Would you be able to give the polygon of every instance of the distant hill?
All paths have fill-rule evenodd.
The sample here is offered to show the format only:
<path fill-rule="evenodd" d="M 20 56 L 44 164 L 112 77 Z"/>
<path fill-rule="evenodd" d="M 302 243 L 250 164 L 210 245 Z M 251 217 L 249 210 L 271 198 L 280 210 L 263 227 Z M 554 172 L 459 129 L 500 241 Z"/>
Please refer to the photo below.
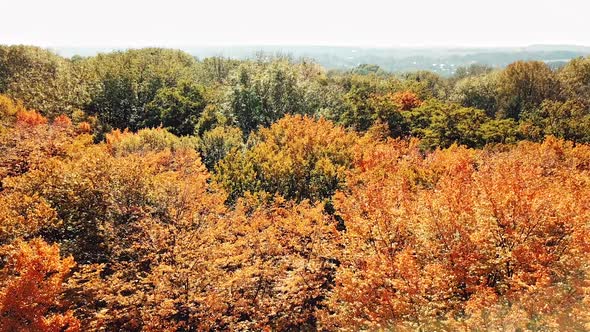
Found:
<path fill-rule="evenodd" d="M 416 47 L 376 48 L 341 46 L 271 46 L 252 45 L 248 46 L 185 46 L 177 47 L 199 58 L 218 56 L 240 59 L 253 58 L 260 54 L 273 55 L 289 55 L 295 58 L 309 58 L 313 59 L 328 69 L 348 70 L 362 64 L 376 64 L 386 71 L 395 72 L 403 72 L 421 70 L 429 70 L 444 75 L 452 75 L 457 67 L 469 65 L 475 63 L 484 64 L 494 67 L 502 67 L 519 60 L 535 60 L 544 61 L 556 67 L 575 57 L 590 55 L 590 47 L 571 45 L 534 45 L 522 47 L 478 48 L 454 47 Z M 107 52 L 117 49 L 108 47 L 98 48 L 87 48 L 57 47 L 52 49 L 64 56 L 70 57 L 75 55 L 88 56 L 101 52 Z"/>

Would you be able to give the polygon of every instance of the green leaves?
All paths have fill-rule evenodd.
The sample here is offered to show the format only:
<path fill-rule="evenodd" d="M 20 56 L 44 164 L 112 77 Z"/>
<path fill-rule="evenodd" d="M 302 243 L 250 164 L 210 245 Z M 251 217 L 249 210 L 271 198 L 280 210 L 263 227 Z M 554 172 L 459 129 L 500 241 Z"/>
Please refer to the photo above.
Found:
<path fill-rule="evenodd" d="M 88 100 L 85 84 L 77 74 L 72 62 L 44 49 L 30 46 L 0 46 L 0 92 L 21 100 L 25 102 L 25 106 L 38 110 L 46 116 L 53 118 L 61 114 L 71 115 L 74 109 L 81 108 Z"/>
<path fill-rule="evenodd" d="M 351 166 L 353 155 L 352 149 L 356 135 L 336 126 L 324 119 L 315 120 L 307 117 L 297 116 L 287 116 L 268 128 L 263 128 L 249 137 L 247 150 L 234 149 L 216 166 L 214 178 L 230 193 L 230 203 L 247 192 L 263 191 L 272 194 L 278 194 L 287 199 L 320 201 L 329 197 L 344 181 L 346 172 Z"/>
<path fill-rule="evenodd" d="M 181 136 L 194 134 L 195 128 L 206 105 L 206 102 L 202 92 L 204 88 L 193 83 L 187 82 L 181 82 L 177 87 L 165 88 L 159 90 L 154 99 L 146 107 L 147 117 L 143 120 L 142 127 L 155 127 L 161 125 L 172 133 Z"/>
<path fill-rule="evenodd" d="M 195 108 L 202 110 L 200 95 L 195 97 L 195 91 L 199 89 L 189 84 L 181 87 L 181 82 L 192 82 L 195 78 L 196 60 L 189 55 L 181 51 L 152 48 L 133 50 L 103 54 L 83 60 L 80 65 L 88 70 L 90 74 L 88 80 L 90 84 L 89 90 L 91 98 L 88 108 L 92 113 L 98 115 L 100 119 L 113 128 L 137 130 L 145 126 L 156 126 L 163 115 L 171 125 L 177 124 L 182 127 L 174 129 L 184 133 L 188 132 L 191 124 L 196 123 L 190 116 L 188 120 L 172 118 L 176 115 L 192 115 Z M 171 108 L 163 112 L 168 101 L 170 108 L 177 102 L 186 107 L 180 114 L 173 114 L 176 110 Z M 178 86 L 179 90 L 163 92 L 159 99 L 151 109 L 147 107 L 156 97 L 161 89 L 174 88 Z M 200 105 L 190 105 L 195 102 Z M 182 123 L 173 123 L 178 120 Z M 187 100 L 179 97 L 184 96 Z"/>
<path fill-rule="evenodd" d="M 481 126 L 485 123 L 490 120 L 481 109 L 467 108 L 452 104 L 446 104 L 433 100 L 429 100 L 419 107 L 404 114 L 410 123 L 410 127 L 413 135 L 422 138 L 422 145 L 428 149 L 433 149 L 439 147 L 448 147 L 453 144 L 460 144 L 472 147 L 481 147 L 486 143 L 481 132 Z"/>
<path fill-rule="evenodd" d="M 243 63 L 229 79 L 225 106 L 228 116 L 246 135 L 262 126 L 269 126 L 279 119 L 288 114 L 312 114 L 318 110 L 313 108 L 316 102 L 310 94 L 306 93 L 311 87 L 307 82 L 318 78 L 318 73 L 308 73 L 306 64 L 298 64 L 292 63 L 285 59 L 278 59 L 269 62 Z"/>

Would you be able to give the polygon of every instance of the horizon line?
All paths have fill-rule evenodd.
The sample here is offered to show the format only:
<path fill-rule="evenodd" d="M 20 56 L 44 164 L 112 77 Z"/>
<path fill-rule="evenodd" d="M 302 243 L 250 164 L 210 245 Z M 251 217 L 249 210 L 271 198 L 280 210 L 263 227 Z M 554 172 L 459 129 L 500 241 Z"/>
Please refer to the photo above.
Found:
<path fill-rule="evenodd" d="M 570 43 L 537 43 L 513 45 L 477 45 L 455 44 L 415 44 L 381 45 L 346 44 L 312 43 L 308 44 L 300 43 L 288 43 L 284 44 L 276 43 L 217 43 L 195 44 L 186 43 L 180 44 L 169 44 L 165 45 L 156 43 L 131 44 L 127 45 L 102 45 L 98 44 L 94 45 L 88 44 L 87 45 L 57 44 L 46 45 L 30 43 L 0 43 L 0 45 L 14 46 L 18 45 L 33 46 L 50 49 L 55 48 L 84 48 L 107 49 L 125 49 L 148 48 L 154 47 L 159 48 L 232 48 L 255 47 L 304 47 L 349 48 L 372 49 L 473 49 L 508 49 L 538 47 L 571 47 L 590 48 L 590 45 Z"/>

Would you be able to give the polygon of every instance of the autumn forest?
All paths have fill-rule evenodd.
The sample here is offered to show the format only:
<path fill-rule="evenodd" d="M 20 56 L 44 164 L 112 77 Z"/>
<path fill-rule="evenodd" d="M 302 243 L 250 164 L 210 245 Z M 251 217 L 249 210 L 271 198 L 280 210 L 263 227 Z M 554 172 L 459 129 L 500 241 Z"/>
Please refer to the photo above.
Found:
<path fill-rule="evenodd" d="M 445 77 L 429 71 L 391 73 L 368 63 L 349 70 L 327 70 L 310 59 L 264 55 L 246 61 L 219 57 L 199 59 L 177 49 L 147 48 L 67 58 L 34 46 L 0 46 L 0 331 L 356 331 L 360 330 L 425 331 L 589 331 L 590 323 L 590 58 L 576 58 L 557 68 L 540 61 L 517 61 L 502 69 L 474 64 Z"/>

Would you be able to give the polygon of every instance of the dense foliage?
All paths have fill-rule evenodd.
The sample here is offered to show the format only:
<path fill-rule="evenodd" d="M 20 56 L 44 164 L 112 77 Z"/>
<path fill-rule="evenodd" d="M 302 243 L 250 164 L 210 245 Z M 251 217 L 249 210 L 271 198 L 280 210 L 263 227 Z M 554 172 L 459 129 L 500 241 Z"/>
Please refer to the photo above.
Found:
<path fill-rule="evenodd" d="M 134 131 L 161 126 L 177 136 L 202 135 L 218 126 L 238 127 L 246 139 L 252 131 L 269 126 L 286 115 L 322 116 L 338 124 L 364 132 L 377 123 L 388 124 L 391 138 L 414 136 L 426 139 L 421 148 L 447 147 L 454 143 L 480 148 L 487 144 L 513 142 L 520 140 L 541 141 L 548 135 L 579 142 L 590 142 L 590 133 L 586 124 L 590 121 L 590 58 L 575 58 L 557 70 L 539 61 L 520 61 L 509 65 L 504 69 L 495 69 L 477 64 L 456 70 L 456 75 L 447 78 L 425 71 L 397 74 L 388 73 L 374 66 L 365 65 L 348 72 L 327 70 L 308 60 L 261 56 L 256 59 L 239 61 L 220 58 L 210 58 L 200 61 L 181 51 L 153 48 L 122 51 L 83 58 L 66 59 L 43 49 L 25 46 L 0 46 L 0 92 L 52 119 L 61 114 L 69 115 L 75 122 L 92 122 L 95 139 L 100 140 L 113 129 Z"/>
<path fill-rule="evenodd" d="M 1 46 L 0 57 L 0 331 L 64 331 L 361 330 L 483 330 L 582 331 L 590 329 L 590 109 L 590 59 L 575 59 L 556 71 L 539 62 L 518 62 L 501 71 L 474 65 L 447 79 L 425 71 L 394 76 L 367 65 L 353 72 L 328 72 L 313 63 L 280 58 L 237 61 L 215 58 L 199 61 L 179 51 L 148 49 L 112 53 L 89 58 L 65 59 L 38 48 Z"/>

